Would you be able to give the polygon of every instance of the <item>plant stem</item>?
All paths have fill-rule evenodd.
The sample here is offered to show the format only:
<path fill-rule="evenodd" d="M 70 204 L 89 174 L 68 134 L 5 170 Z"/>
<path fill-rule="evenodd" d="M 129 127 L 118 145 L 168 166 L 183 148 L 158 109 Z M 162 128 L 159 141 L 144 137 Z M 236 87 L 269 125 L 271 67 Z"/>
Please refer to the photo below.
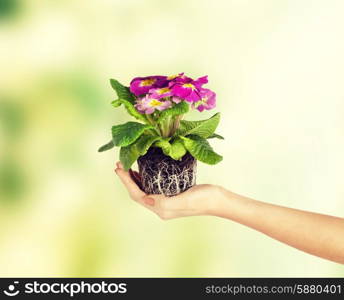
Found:
<path fill-rule="evenodd" d="M 168 137 L 170 136 L 171 122 L 171 116 L 169 116 L 162 122 L 161 126 L 162 124 L 162 133 L 163 137 Z"/>
<path fill-rule="evenodd" d="M 150 115 L 147 114 L 146 117 L 150 125 L 151 125 L 155 128 L 153 129 L 158 135 L 162 135 L 162 133 L 159 127 Z"/>
<path fill-rule="evenodd" d="M 180 125 L 180 122 L 183 117 L 183 115 L 179 115 L 178 117 L 177 115 L 173 121 L 171 128 L 170 135 L 173 136 L 176 132 L 178 129 Z"/>
<path fill-rule="evenodd" d="M 151 125 L 155 126 L 155 123 L 151 116 L 147 114 L 146 117 L 148 121 Z"/>

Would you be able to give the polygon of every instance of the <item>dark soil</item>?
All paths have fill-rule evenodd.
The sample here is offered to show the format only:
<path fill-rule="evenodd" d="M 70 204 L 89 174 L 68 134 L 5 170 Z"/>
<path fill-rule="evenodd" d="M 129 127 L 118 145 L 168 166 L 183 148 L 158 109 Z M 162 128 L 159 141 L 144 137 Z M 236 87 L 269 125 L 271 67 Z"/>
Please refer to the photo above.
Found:
<path fill-rule="evenodd" d="M 181 160 L 174 160 L 168 156 L 164 155 L 161 149 L 156 147 L 151 147 L 146 154 L 138 159 L 139 172 L 141 181 L 141 188 L 148 194 L 163 194 L 167 196 L 174 196 L 188 189 L 194 185 L 196 181 L 196 161 L 189 153 L 185 154 Z"/>

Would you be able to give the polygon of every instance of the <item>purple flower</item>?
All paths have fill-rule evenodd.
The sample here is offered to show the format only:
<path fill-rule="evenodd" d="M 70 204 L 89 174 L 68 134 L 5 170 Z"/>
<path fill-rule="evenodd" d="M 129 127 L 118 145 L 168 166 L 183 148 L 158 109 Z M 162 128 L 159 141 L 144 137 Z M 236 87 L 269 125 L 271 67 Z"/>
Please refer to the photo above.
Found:
<path fill-rule="evenodd" d="M 170 81 L 177 79 L 176 78 L 184 75 L 184 73 L 180 73 L 178 74 L 167 76 L 167 80 Z"/>
<path fill-rule="evenodd" d="M 216 97 L 215 93 L 207 89 L 203 89 L 204 84 L 208 83 L 208 76 L 199 77 L 198 79 L 194 80 L 183 73 L 170 76 L 158 76 L 137 77 L 132 80 L 130 84 L 130 91 L 137 96 L 136 107 L 139 112 L 150 114 L 157 110 L 163 110 L 171 107 L 173 102 L 177 104 L 184 100 L 193 103 L 193 108 L 196 108 L 200 111 L 207 110 L 215 107 Z"/>
<path fill-rule="evenodd" d="M 202 86 L 207 83 L 208 83 L 208 77 L 207 75 L 202 77 L 201 77 L 197 79 L 194 82 L 193 80 L 193 84 L 199 89 L 203 87 Z"/>
<path fill-rule="evenodd" d="M 137 100 L 137 104 L 135 104 L 135 108 L 140 112 L 146 114 L 151 114 L 156 110 L 162 111 L 171 107 L 172 106 L 172 102 L 168 100 L 157 99 L 152 97 L 151 95 L 146 95 L 145 97 Z"/>
<path fill-rule="evenodd" d="M 196 86 L 191 83 L 178 83 L 173 85 L 172 90 L 173 95 L 181 98 L 184 99 L 189 102 L 195 102 L 201 99 L 200 98 Z"/>
<path fill-rule="evenodd" d="M 150 94 L 152 98 L 158 99 L 167 97 L 172 96 L 172 92 L 170 88 L 168 87 L 164 87 L 160 88 L 156 88 L 149 90 L 149 94 Z"/>
<path fill-rule="evenodd" d="M 184 75 L 184 71 L 183 73 L 175 74 L 177 75 L 168 76 L 167 79 L 169 82 L 169 86 L 173 85 L 178 82 L 181 83 L 189 83 L 193 81 L 193 79 Z"/>
<path fill-rule="evenodd" d="M 183 99 L 184 99 L 189 102 L 196 102 L 202 99 L 201 98 L 199 91 L 202 87 L 202 86 L 208 82 L 207 76 L 204 76 L 199 78 L 195 80 L 194 80 L 182 74 L 182 75 L 177 77 L 172 81 L 169 84 L 172 90 L 172 94 Z"/>
<path fill-rule="evenodd" d="M 167 84 L 167 81 L 166 76 L 160 76 L 156 75 L 158 76 L 138 77 L 134 78 L 131 82 L 130 85 L 130 90 L 134 95 L 138 96 L 143 95 L 149 92 L 150 89 L 154 88 L 158 88 L 162 87 Z"/>
<path fill-rule="evenodd" d="M 145 98 L 146 97 L 138 98 L 140 97 L 136 98 L 136 104 L 134 106 L 140 113 L 144 113 L 145 109 L 144 103 L 143 102 Z"/>
<path fill-rule="evenodd" d="M 200 95 L 202 99 L 192 104 L 192 107 L 195 108 L 201 112 L 205 110 L 209 110 L 214 108 L 216 105 L 216 93 L 208 89 L 206 89 L 202 88 L 199 92 Z"/>

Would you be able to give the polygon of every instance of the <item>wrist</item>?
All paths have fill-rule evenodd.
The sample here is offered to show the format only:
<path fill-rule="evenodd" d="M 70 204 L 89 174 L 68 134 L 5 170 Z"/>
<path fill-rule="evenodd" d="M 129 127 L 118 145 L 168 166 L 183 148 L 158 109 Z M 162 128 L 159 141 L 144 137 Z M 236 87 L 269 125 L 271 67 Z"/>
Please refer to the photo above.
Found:
<path fill-rule="evenodd" d="M 218 216 L 220 215 L 223 208 L 229 201 L 228 197 L 230 192 L 224 188 L 220 186 L 214 185 L 210 196 L 208 199 L 207 208 L 207 212 L 206 210 L 207 215 Z"/>
<path fill-rule="evenodd" d="M 212 205 L 210 205 L 209 215 L 211 215 L 229 219 L 234 220 L 238 218 L 240 213 L 243 209 L 244 201 L 245 203 L 245 198 L 226 189 L 222 187 L 218 186 L 216 191 L 212 197 Z M 216 193 L 216 198 L 215 196 Z"/>

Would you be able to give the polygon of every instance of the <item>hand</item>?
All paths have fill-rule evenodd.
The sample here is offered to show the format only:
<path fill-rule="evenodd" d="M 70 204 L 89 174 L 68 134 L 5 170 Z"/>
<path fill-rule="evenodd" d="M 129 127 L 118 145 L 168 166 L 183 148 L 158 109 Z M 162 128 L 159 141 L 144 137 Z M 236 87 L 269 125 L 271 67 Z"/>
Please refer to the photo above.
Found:
<path fill-rule="evenodd" d="M 215 185 L 197 185 L 178 195 L 171 197 L 167 197 L 163 195 L 147 195 L 139 188 L 140 182 L 139 174 L 130 170 L 129 172 L 125 171 L 120 163 L 117 163 L 116 174 L 118 175 L 130 194 L 131 198 L 158 215 L 163 220 L 171 219 L 180 217 L 200 215 L 210 215 L 219 217 L 234 221 L 247 226 L 263 233 L 279 241 L 311 254 L 337 262 L 344 264 L 344 219 L 336 217 L 299 210 L 271 204 L 259 201 L 242 196 Z"/>
<path fill-rule="evenodd" d="M 139 187 L 140 183 L 139 175 L 136 171 L 129 170 L 129 172 L 125 171 L 121 163 L 117 162 L 115 171 L 127 189 L 131 198 L 156 214 L 162 219 L 166 220 L 180 217 L 202 215 L 207 215 L 211 214 L 215 204 L 221 193 L 221 188 L 218 186 L 206 184 L 201 185 L 197 185 L 178 195 L 177 196 L 167 197 L 163 195 L 146 195 Z"/>

